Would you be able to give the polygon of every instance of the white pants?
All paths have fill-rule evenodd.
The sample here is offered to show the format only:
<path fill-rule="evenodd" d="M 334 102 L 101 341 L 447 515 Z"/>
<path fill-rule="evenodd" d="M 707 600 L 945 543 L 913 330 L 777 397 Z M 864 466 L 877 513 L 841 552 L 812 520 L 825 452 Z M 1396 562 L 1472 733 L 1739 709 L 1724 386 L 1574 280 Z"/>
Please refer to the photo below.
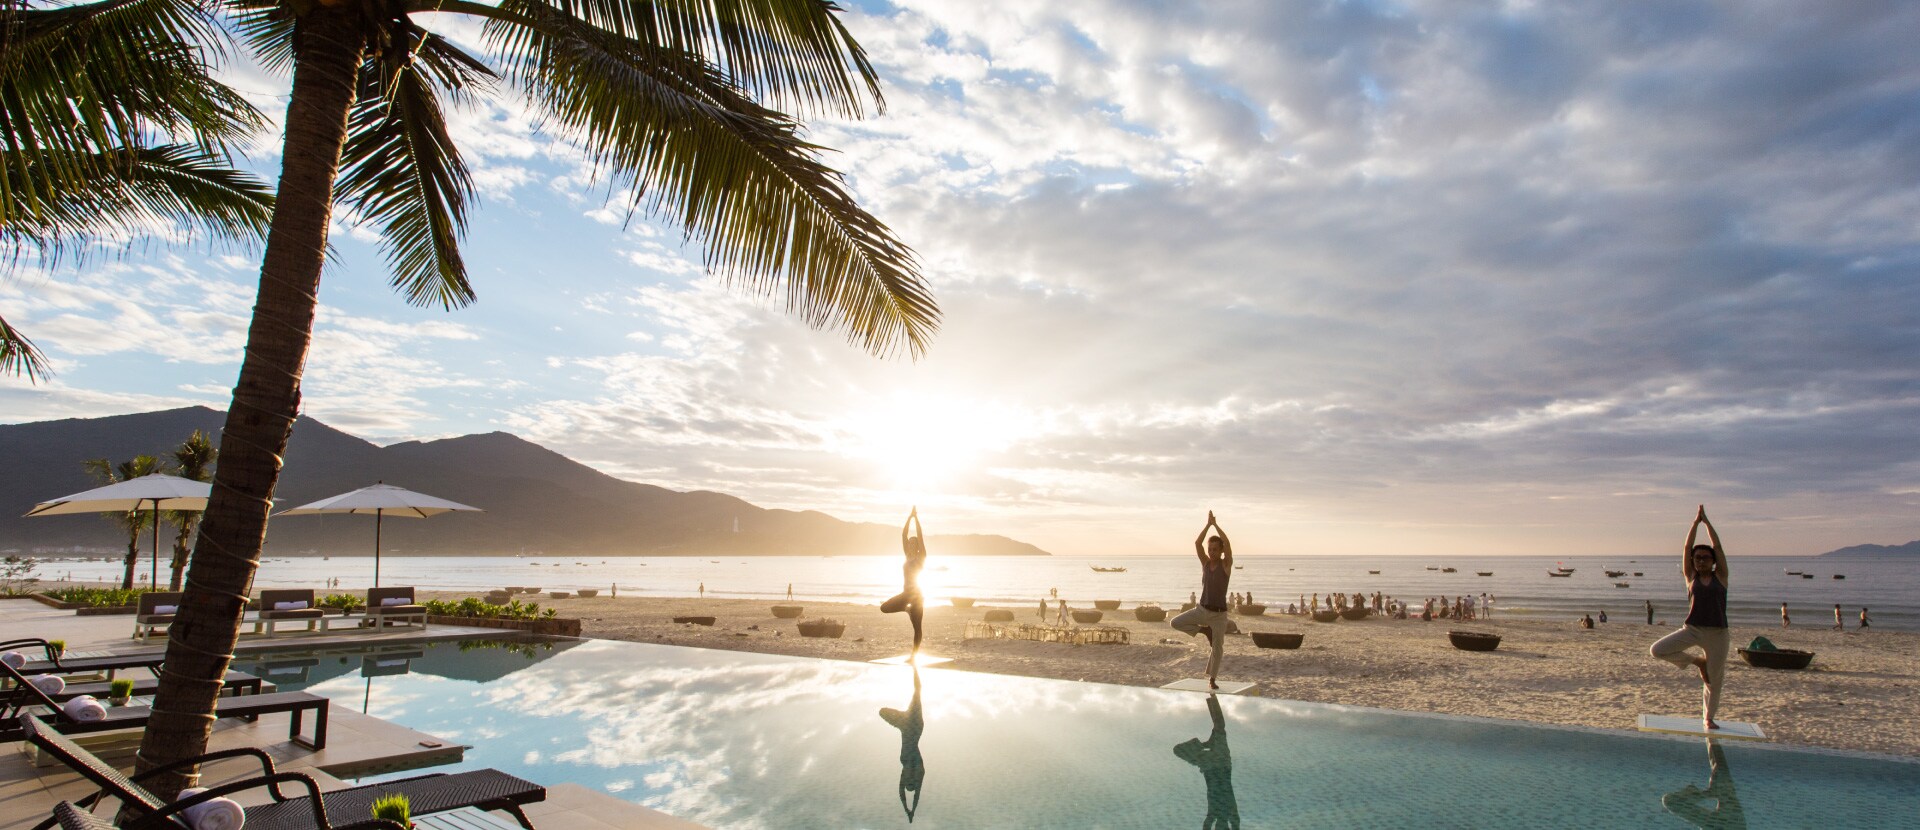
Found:
<path fill-rule="evenodd" d="M 1697 646 L 1704 652 L 1707 662 L 1707 680 L 1703 689 L 1703 713 L 1706 720 L 1714 720 L 1725 675 L 1726 664 L 1730 650 L 1730 629 L 1687 625 L 1654 643 L 1650 648 L 1651 656 L 1671 663 L 1683 669 L 1691 668 L 1693 656 L 1688 650 Z"/>
<path fill-rule="evenodd" d="M 1216 678 L 1222 657 L 1225 638 L 1231 624 L 1229 613 L 1225 611 L 1213 611 L 1200 606 L 1196 606 L 1172 618 L 1170 626 L 1191 636 L 1197 634 L 1202 627 L 1210 628 L 1210 640 L 1211 650 L 1207 665 L 1208 678 Z"/>

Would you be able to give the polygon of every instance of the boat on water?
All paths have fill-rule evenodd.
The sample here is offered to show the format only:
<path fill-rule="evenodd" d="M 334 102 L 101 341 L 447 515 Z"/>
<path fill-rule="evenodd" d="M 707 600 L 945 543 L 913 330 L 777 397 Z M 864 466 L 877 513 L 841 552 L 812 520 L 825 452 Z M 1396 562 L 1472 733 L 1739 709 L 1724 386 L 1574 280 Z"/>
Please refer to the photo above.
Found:
<path fill-rule="evenodd" d="M 1557 577 L 1568 578 L 1572 575 L 1570 573 L 1555 571 L 1548 571 L 1547 574 L 1551 577 Z"/>
<path fill-rule="evenodd" d="M 1609 578 L 1617 578 L 1625 575 L 1626 571 L 1612 570 L 1606 570 L 1605 573 Z"/>
<path fill-rule="evenodd" d="M 1787 570 L 1786 569 L 1785 574 L 1793 576 L 1798 576 L 1803 575 L 1803 571 Z"/>
<path fill-rule="evenodd" d="M 1440 569 L 1442 573 L 1453 573 L 1457 572 L 1457 569 L 1452 567 L 1445 567 Z"/>
<path fill-rule="evenodd" d="M 1429 566 L 1424 569 L 1431 571 L 1436 571 L 1440 569 L 1436 566 Z"/>
<path fill-rule="evenodd" d="M 1800 576 L 1804 579 L 1813 579 L 1815 575 L 1811 574 L 1806 574 L 1804 573 Z"/>
<path fill-rule="evenodd" d="M 1369 570 L 1367 574 L 1374 575 L 1378 575 L 1382 572 L 1379 570 Z"/>
<path fill-rule="evenodd" d="M 1843 574 L 1835 574 L 1832 578 L 1836 580 L 1843 580 L 1847 577 Z"/>
<path fill-rule="evenodd" d="M 1562 575 L 1570 575 L 1576 572 L 1576 568 L 1564 567 L 1559 567 L 1556 572 Z"/>
<path fill-rule="evenodd" d="M 1241 566 L 1236 565 L 1234 568 L 1236 570 L 1241 570 L 1245 568 L 1245 566 Z"/>
<path fill-rule="evenodd" d="M 1620 588 L 1626 588 L 1630 587 L 1630 584 L 1626 582 L 1615 582 L 1613 587 Z"/>
<path fill-rule="evenodd" d="M 1477 576 L 1484 577 L 1490 577 L 1494 575 L 1494 572 L 1476 572 Z"/>
<path fill-rule="evenodd" d="M 1107 573 L 1112 573 L 1125 572 L 1128 570 L 1124 567 L 1111 567 L 1091 566 L 1091 568 L 1094 572 Z"/>

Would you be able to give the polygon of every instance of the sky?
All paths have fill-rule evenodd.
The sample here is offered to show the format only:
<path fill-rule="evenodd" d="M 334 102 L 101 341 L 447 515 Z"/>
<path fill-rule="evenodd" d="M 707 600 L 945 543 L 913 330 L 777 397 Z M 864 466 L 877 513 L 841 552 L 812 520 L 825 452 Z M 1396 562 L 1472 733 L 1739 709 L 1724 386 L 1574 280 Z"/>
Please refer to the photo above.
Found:
<path fill-rule="evenodd" d="M 339 215 L 305 387 L 304 413 L 380 444 L 505 429 L 620 477 L 863 520 L 894 521 L 917 503 L 931 533 L 1003 533 L 1063 554 L 1181 553 L 1213 509 L 1243 554 L 1596 554 L 1677 552 L 1697 505 L 1705 503 L 1733 554 L 1799 554 L 1920 537 L 1920 19 L 1920 4 L 1893 2 L 1199 2 L 907 0 L 851 3 L 843 19 L 881 72 L 888 110 L 864 121 L 811 120 L 810 131 L 865 205 L 915 248 L 944 316 L 925 358 L 880 360 L 709 278 L 677 228 L 642 216 L 510 94 L 456 113 L 455 135 L 482 190 L 464 246 L 480 301 L 458 312 L 410 308 L 390 287 L 373 234 Z M 236 376 L 259 252 L 143 244 L 124 256 L 0 278 L 0 310 L 54 358 L 51 381 L 0 380 L 0 422 L 95 416 L 201 403 L 223 410 Z M 232 82 L 278 118 L 287 82 L 254 66 L 230 66 Z M 272 177 L 278 129 L 258 136 L 246 163 Z M 437 16 L 426 25 L 472 44 L 477 26 Z"/>

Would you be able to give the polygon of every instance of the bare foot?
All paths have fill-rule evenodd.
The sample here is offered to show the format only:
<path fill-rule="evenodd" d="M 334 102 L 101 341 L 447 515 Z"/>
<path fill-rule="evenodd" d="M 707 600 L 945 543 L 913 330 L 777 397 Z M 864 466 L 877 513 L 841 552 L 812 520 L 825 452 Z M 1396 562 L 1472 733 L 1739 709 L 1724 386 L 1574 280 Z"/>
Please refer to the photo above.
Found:
<path fill-rule="evenodd" d="M 1215 678 L 1209 677 L 1209 685 L 1210 689 L 1218 690 L 1219 686 Z"/>
<path fill-rule="evenodd" d="M 1716 722 L 1710 719 L 1705 719 L 1704 722 L 1705 729 L 1709 731 L 1716 730 L 1720 728 Z"/>

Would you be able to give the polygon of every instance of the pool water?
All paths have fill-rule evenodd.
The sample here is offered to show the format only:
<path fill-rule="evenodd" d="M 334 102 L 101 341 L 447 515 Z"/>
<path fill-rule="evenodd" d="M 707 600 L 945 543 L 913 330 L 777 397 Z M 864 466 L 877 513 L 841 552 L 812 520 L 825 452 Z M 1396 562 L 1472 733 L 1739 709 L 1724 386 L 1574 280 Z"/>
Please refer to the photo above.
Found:
<path fill-rule="evenodd" d="M 908 828 L 1223 828 L 1474 827 L 1479 828 L 1920 827 L 1920 763 L 1760 745 L 1389 712 L 1383 710 L 948 671 L 910 668 L 620 642 L 568 640 L 483 645 L 449 642 L 380 651 L 333 651 L 246 658 L 238 667 L 266 676 L 283 687 L 323 693 L 342 705 L 473 746 L 459 768 L 494 767 L 542 783 L 577 783 L 717 828 Z"/>

